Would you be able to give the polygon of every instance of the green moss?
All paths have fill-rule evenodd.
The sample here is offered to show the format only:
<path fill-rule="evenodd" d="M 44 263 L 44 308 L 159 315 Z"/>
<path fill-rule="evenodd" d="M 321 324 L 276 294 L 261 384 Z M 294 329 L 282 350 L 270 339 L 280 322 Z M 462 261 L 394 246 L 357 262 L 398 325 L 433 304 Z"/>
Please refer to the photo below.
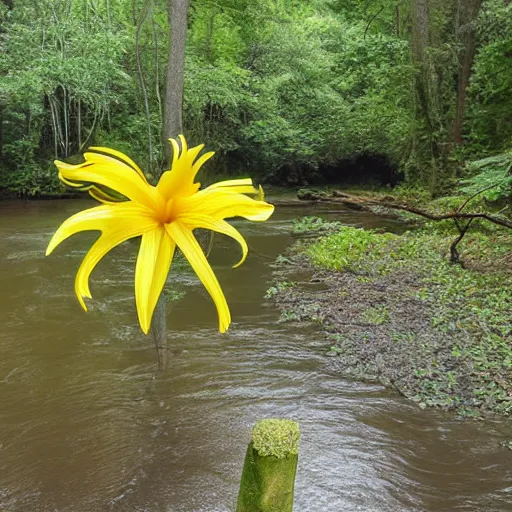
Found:
<path fill-rule="evenodd" d="M 283 459 L 290 455 L 297 455 L 299 447 L 300 431 L 298 423 L 291 420 L 281 419 L 265 419 L 260 421 L 254 426 L 252 434 L 252 441 L 255 449 L 261 457 L 272 456 L 279 459 Z"/>

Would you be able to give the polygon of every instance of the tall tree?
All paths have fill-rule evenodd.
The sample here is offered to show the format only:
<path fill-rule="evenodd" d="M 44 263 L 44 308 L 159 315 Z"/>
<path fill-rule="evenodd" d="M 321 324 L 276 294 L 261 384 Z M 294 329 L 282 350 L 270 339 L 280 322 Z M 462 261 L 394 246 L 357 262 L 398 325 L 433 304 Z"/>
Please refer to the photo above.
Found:
<path fill-rule="evenodd" d="M 412 0 L 412 56 L 417 72 L 415 80 L 416 102 L 415 116 L 421 132 L 424 136 L 426 130 L 428 143 L 428 151 L 432 164 L 430 172 L 431 189 L 435 188 L 437 179 L 435 165 L 436 159 L 439 155 L 438 147 L 435 138 L 436 129 L 435 124 L 436 116 L 433 107 L 434 103 L 433 98 L 436 92 L 434 72 L 432 68 L 428 51 L 431 44 L 430 19 L 429 0 Z M 420 181 L 425 182 L 427 177 L 422 176 Z"/>
<path fill-rule="evenodd" d="M 187 29 L 187 17 L 189 5 L 189 0 L 167 0 L 169 31 L 170 29 L 170 39 L 164 103 L 164 112 L 162 128 L 162 140 L 164 155 L 164 166 L 168 166 L 172 158 L 171 149 L 168 139 L 177 137 L 182 131 L 183 88 L 184 82 L 184 71 L 185 49 Z"/>
<path fill-rule="evenodd" d="M 456 14 L 458 23 L 456 23 L 457 37 L 460 43 L 462 49 L 460 53 L 459 64 L 456 111 L 452 129 L 452 138 L 455 144 L 462 144 L 462 129 L 465 115 L 467 91 L 469 84 L 476 48 L 476 21 L 482 5 L 483 0 L 457 0 Z"/>
<path fill-rule="evenodd" d="M 169 167 L 172 159 L 171 147 L 168 141 L 169 138 L 176 138 L 182 131 L 182 120 L 185 50 L 187 30 L 187 18 L 189 6 L 189 0 L 167 0 L 168 22 L 170 34 L 169 41 L 169 50 L 166 77 L 165 94 L 163 106 L 162 139 L 164 158 L 164 166 L 162 170 Z M 152 334 L 157 350 L 160 367 L 166 366 L 168 358 L 166 339 L 167 326 L 166 321 L 166 298 L 162 292 L 155 310 L 152 325 Z"/>

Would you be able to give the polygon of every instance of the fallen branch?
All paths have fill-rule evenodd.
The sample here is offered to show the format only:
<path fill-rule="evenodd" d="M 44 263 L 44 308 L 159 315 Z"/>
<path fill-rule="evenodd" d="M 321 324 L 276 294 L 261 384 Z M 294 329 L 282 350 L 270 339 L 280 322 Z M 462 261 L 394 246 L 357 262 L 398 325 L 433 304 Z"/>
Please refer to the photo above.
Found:
<path fill-rule="evenodd" d="M 341 203 L 350 208 L 361 210 L 367 210 L 371 211 L 371 206 L 376 206 L 396 210 L 406 211 L 425 218 L 436 221 L 455 219 L 464 219 L 468 220 L 483 219 L 495 224 L 512 229 L 512 221 L 502 217 L 498 217 L 485 213 L 464 213 L 460 210 L 466 205 L 468 201 L 456 210 L 456 211 L 444 214 L 435 214 L 413 206 L 382 200 L 355 196 L 344 193 L 336 192 L 331 195 L 321 194 L 317 196 L 311 192 L 298 197 L 300 199 L 315 200 Z M 473 196 L 469 199 L 472 199 L 477 196 Z"/>
<path fill-rule="evenodd" d="M 298 195 L 299 199 L 334 202 L 342 204 L 352 209 L 370 211 L 374 211 L 372 207 L 378 207 L 393 210 L 405 211 L 433 221 L 452 220 L 454 223 L 459 233 L 458 237 L 453 241 L 450 247 L 450 261 L 464 266 L 459 254 L 457 247 L 464 237 L 475 220 L 481 219 L 506 228 L 512 229 L 512 221 L 504 217 L 478 212 L 469 213 L 461 211 L 467 206 L 469 202 L 482 193 L 496 186 L 492 185 L 481 190 L 467 198 L 455 211 L 441 214 L 432 213 L 417 207 L 394 202 L 387 197 L 382 199 L 378 199 L 356 196 L 337 191 L 332 192 L 332 194 L 321 193 L 317 193 L 310 191 L 304 191 Z M 462 225 L 461 220 L 467 221 Z"/>

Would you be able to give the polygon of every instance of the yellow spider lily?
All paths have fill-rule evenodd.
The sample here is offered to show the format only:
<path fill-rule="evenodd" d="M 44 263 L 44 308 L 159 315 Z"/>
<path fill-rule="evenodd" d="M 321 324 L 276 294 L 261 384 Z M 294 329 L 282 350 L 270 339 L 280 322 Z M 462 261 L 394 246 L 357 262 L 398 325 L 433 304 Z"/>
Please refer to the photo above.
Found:
<path fill-rule="evenodd" d="M 84 154 L 85 162 L 77 165 L 56 161 L 60 179 L 69 186 L 88 190 L 91 196 L 104 204 L 78 213 L 67 219 L 53 235 L 46 252 L 47 256 L 65 239 L 81 231 L 97 230 L 102 233 L 84 258 L 75 278 L 75 292 L 82 307 L 87 311 L 83 297 L 91 298 L 89 276 L 97 264 L 106 253 L 119 244 L 133 237 L 142 236 L 135 269 L 135 295 L 138 318 L 142 331 L 147 334 L 150 328 L 153 312 L 166 280 L 176 246 L 181 250 L 213 299 L 218 312 L 220 332 L 224 332 L 231 323 L 230 312 L 224 295 L 216 277 L 193 233 L 195 228 L 205 228 L 231 237 L 241 244 L 242 257 L 237 267 L 246 259 L 248 248 L 242 235 L 223 219 L 238 216 L 255 221 L 266 221 L 274 210 L 273 205 L 264 202 L 262 190 L 253 188 L 252 179 L 241 179 L 218 182 L 202 190 L 199 183 L 193 183 L 200 168 L 214 153 L 210 152 L 198 157 L 204 145 L 188 148 L 185 138 L 180 134 L 181 148 L 176 140 L 170 139 L 174 151 L 171 169 L 163 173 L 157 186 L 150 185 L 140 168 L 127 156 L 115 150 L 103 147 L 91 148 Z M 259 199 L 253 199 L 244 194 L 255 194 Z"/>

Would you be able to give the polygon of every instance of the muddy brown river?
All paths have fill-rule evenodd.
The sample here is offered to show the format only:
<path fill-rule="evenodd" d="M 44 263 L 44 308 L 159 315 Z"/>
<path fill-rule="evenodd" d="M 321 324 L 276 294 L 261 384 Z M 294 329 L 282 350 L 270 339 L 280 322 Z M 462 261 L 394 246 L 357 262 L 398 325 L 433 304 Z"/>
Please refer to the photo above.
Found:
<path fill-rule="evenodd" d="M 289 230 L 292 217 L 319 212 L 311 207 L 282 205 L 268 223 L 235 222 L 252 248 L 245 265 L 233 271 L 229 266 L 238 260 L 238 247 L 230 240 L 218 237 L 211 258 L 230 305 L 234 322 L 226 335 L 218 335 L 214 305 L 191 272 L 174 274 L 169 284 L 186 292 L 169 313 L 171 355 L 169 369 L 158 372 L 152 339 L 139 332 L 132 293 L 136 243 L 127 243 L 110 253 L 93 274 L 90 313 L 83 313 L 73 293 L 74 273 L 95 235 L 83 233 L 68 240 L 48 259 L 43 255 L 50 236 L 63 219 L 91 203 L 67 199 L 62 201 L 0 202 L 0 512 L 100 512 L 104 511 L 171 512 L 234 512 L 244 455 L 253 424 L 261 417 L 286 417 L 299 421 L 302 435 L 294 511 L 299 512 L 369 512 L 512 511 L 512 453 L 500 444 L 512 438 L 511 421 L 464 422 L 448 414 L 422 409 L 384 387 L 341 379 L 333 360 L 324 356 L 327 342 L 313 327 L 306 329 L 278 323 L 279 311 L 263 297 L 271 279 L 271 263 L 292 241 Z M 370 227 L 383 226 L 381 218 L 342 210 L 325 212 L 349 224 Z"/>

